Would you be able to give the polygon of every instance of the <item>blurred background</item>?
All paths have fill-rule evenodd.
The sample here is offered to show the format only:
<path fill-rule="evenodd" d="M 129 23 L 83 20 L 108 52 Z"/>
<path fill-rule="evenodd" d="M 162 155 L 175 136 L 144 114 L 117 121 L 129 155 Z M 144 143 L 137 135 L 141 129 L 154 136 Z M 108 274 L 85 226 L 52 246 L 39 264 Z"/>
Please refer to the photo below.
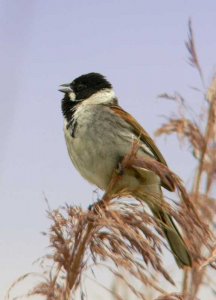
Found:
<path fill-rule="evenodd" d="M 170 0 L 159 1 L 133 0 L 106 1 L 94 0 L 68 0 L 6 1 L 0 0 L 0 34 L 1 38 L 0 57 L 1 70 L 0 75 L 1 89 L 0 112 L 0 199 L 1 203 L 0 220 L 0 300 L 4 297 L 9 286 L 19 276 L 37 269 L 31 264 L 46 252 L 47 239 L 40 233 L 48 228 L 49 222 L 46 216 L 45 196 L 53 209 L 65 203 L 80 205 L 85 209 L 95 198 L 94 187 L 81 178 L 70 162 L 67 152 L 63 134 L 63 123 L 60 105 L 62 96 L 57 90 L 60 84 L 71 81 L 79 75 L 93 71 L 103 73 L 113 85 L 122 107 L 135 116 L 151 135 L 175 108 L 174 104 L 157 98 L 159 93 L 180 91 L 189 100 L 192 106 L 196 107 L 197 100 L 190 86 L 200 87 L 200 78 L 187 63 L 187 52 L 184 43 L 187 39 L 188 19 L 192 18 L 198 52 L 208 85 L 215 71 L 216 55 L 216 41 L 214 34 L 216 15 L 216 2 L 209 0 L 174 1 Z M 195 165 L 189 154 L 179 148 L 176 138 L 172 137 L 166 141 L 162 138 L 156 140 L 158 145 L 172 169 L 189 185 Z"/>

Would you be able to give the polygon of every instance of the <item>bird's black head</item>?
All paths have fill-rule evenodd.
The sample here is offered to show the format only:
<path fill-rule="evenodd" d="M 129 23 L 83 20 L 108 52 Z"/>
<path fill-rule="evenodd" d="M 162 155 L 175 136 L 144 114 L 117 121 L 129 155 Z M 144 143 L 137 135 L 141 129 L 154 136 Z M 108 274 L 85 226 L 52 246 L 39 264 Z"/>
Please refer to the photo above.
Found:
<path fill-rule="evenodd" d="M 87 99 L 94 94 L 102 90 L 107 89 L 111 89 L 112 85 L 108 82 L 104 76 L 98 73 L 90 73 L 83 75 L 75 79 L 70 83 L 61 85 L 60 89 L 58 90 L 64 93 L 64 97 L 62 101 L 62 111 L 65 118 L 69 121 L 70 121 L 73 115 L 74 111 L 75 108 L 83 101 Z"/>
<path fill-rule="evenodd" d="M 83 75 L 73 80 L 71 83 L 67 84 L 63 84 L 59 90 L 69 95 L 70 99 L 73 101 L 80 101 L 84 100 L 88 98 L 92 95 L 104 89 L 111 88 L 112 88 L 112 85 L 108 82 L 104 76 L 98 73 L 89 73 L 84 75 Z"/>

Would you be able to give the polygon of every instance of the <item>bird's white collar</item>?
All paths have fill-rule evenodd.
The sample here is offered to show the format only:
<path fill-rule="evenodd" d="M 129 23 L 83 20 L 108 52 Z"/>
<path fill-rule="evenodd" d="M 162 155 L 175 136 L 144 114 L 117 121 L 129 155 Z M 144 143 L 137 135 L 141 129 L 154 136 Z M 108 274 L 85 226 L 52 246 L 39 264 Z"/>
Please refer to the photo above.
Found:
<path fill-rule="evenodd" d="M 108 89 L 104 89 L 100 91 L 99 91 L 91 96 L 87 99 L 82 102 L 82 105 L 97 104 L 107 104 L 112 102 L 113 98 L 115 98 L 115 93 L 113 89 L 110 89 L 106 88 Z"/>

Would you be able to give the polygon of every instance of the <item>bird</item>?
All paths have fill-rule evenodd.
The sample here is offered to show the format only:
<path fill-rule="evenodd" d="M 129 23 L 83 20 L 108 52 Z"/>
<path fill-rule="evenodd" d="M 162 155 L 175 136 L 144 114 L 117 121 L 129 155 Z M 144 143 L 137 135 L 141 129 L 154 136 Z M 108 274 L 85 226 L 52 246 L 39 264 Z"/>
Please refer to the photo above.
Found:
<path fill-rule="evenodd" d="M 142 159 L 146 159 L 150 158 L 167 166 L 166 161 L 154 142 L 144 128 L 138 123 L 134 117 L 127 112 L 119 105 L 119 101 L 111 84 L 101 73 L 92 72 L 80 76 L 69 83 L 60 85 L 59 89 L 64 95 L 61 103 L 61 107 L 64 121 L 64 133 L 67 147 L 70 158 L 74 166 L 87 181 L 106 192 L 108 189 L 113 172 L 117 167 L 121 161 L 131 150 L 131 146 L 134 139 L 139 139 L 139 149 L 136 155 Z M 118 186 L 119 189 L 127 189 L 132 197 L 145 201 L 150 208 L 154 216 L 161 221 L 160 224 L 178 266 L 181 268 L 192 265 L 192 260 L 188 249 L 175 223 L 170 215 L 161 204 L 163 200 L 163 196 L 162 187 L 172 191 L 172 188 L 160 179 L 160 177 L 152 171 L 142 168 L 134 168 L 126 170 Z M 156 196 L 161 200 L 156 203 Z M 148 200 L 146 196 L 149 195 Z"/>

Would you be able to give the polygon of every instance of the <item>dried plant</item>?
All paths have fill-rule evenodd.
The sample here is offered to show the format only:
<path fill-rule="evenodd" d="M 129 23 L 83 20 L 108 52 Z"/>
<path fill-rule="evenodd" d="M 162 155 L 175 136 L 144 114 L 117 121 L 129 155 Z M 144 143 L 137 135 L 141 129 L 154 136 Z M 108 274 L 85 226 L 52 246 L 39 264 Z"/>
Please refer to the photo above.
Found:
<path fill-rule="evenodd" d="M 140 281 L 142 285 L 151 286 L 163 295 L 168 294 L 159 285 L 150 270 L 154 270 L 165 278 L 169 283 L 174 284 L 173 279 L 164 267 L 161 257 L 161 248 L 164 242 L 162 233 L 159 225 L 161 221 L 154 218 L 144 210 L 144 204 L 136 199 L 121 199 L 127 195 L 127 191 L 122 191 L 122 194 L 112 194 L 115 185 L 125 174 L 115 169 L 108 191 L 100 202 L 95 205 L 90 211 L 84 211 L 78 207 L 66 206 L 60 209 L 47 212 L 52 223 L 49 234 L 50 245 L 52 252 L 44 258 L 51 260 L 52 264 L 48 277 L 35 287 L 28 295 L 42 294 L 49 300 L 72 299 L 77 287 L 81 288 L 81 296 L 83 292 L 81 286 L 82 278 L 91 265 L 98 266 L 102 264 L 116 276 L 122 279 L 134 295 L 140 299 L 146 299 L 144 293 L 137 290 L 131 282 L 132 278 Z M 174 204 L 164 203 L 164 208 L 177 220 L 185 234 L 185 239 L 190 250 L 195 265 L 203 267 L 204 259 L 198 250 L 198 245 L 202 244 L 211 251 L 211 234 L 207 225 L 202 221 L 188 195 L 179 178 L 165 166 L 151 159 L 143 160 L 137 158 L 136 154 L 139 148 L 139 141 L 135 141 L 130 152 L 123 160 L 121 166 L 121 171 L 130 168 L 142 167 L 153 171 L 178 190 L 183 202 L 181 206 L 177 208 Z M 129 276 L 129 280 L 121 274 L 122 269 Z M 116 295 L 116 299 L 121 299 L 120 295 Z"/>
<path fill-rule="evenodd" d="M 184 295 L 180 295 L 173 293 L 171 294 L 167 294 L 159 297 L 155 300 L 183 300 L 186 298 L 182 296 Z"/>
<path fill-rule="evenodd" d="M 26 296 L 41 295 L 48 300 L 64 300 L 75 299 L 75 293 L 79 291 L 81 299 L 85 299 L 85 292 L 83 288 L 83 279 L 91 269 L 93 273 L 95 268 L 102 267 L 124 283 L 137 299 L 147 299 L 144 290 L 137 289 L 133 282 L 138 281 L 141 285 L 155 289 L 161 295 L 156 300 L 195 300 L 209 266 L 215 267 L 215 258 L 214 237 L 211 230 L 213 224 L 216 207 L 212 194 L 212 190 L 216 177 L 216 82 L 215 78 L 205 98 L 208 114 L 207 120 L 203 127 L 199 126 L 200 122 L 196 122 L 185 117 L 182 109 L 179 117 L 170 119 L 157 131 L 157 135 L 175 133 L 182 140 L 186 138 L 191 147 L 191 151 L 198 165 L 193 187 L 190 193 L 186 190 L 178 176 L 173 173 L 168 167 L 152 159 L 141 159 L 136 155 L 139 148 L 139 139 L 132 144 L 131 151 L 123 160 L 120 167 L 114 171 L 109 188 L 100 201 L 89 210 L 85 211 L 78 207 L 66 205 L 60 209 L 48 210 L 48 215 L 51 221 L 51 225 L 48 233 L 50 253 L 43 258 L 42 262 L 50 262 L 50 267 L 40 276 L 41 280 Z M 176 190 L 181 200 L 178 204 L 167 199 L 163 204 L 163 208 L 174 218 L 181 227 L 185 241 L 193 259 L 193 269 L 185 268 L 184 282 L 181 294 L 169 293 L 161 287 L 157 276 L 165 278 L 170 284 L 175 285 L 173 276 L 167 272 L 163 262 L 162 250 L 165 244 L 164 236 L 160 226 L 161 221 L 149 214 L 143 202 L 129 197 L 127 190 L 122 191 L 117 194 L 113 192 L 117 183 L 124 175 L 124 169 L 144 168 L 154 172 L 169 186 Z M 203 77 L 195 46 L 191 23 L 189 22 L 189 40 L 186 44 L 190 54 L 190 61 L 197 69 L 203 81 Z M 173 96 L 164 93 L 160 96 L 178 102 L 181 107 L 185 105 L 185 99 L 177 93 Z M 28 274 L 17 280 L 8 293 L 8 299 L 11 299 L 12 288 L 22 280 L 29 276 Z M 115 299 L 122 300 L 123 298 L 113 288 L 112 292 Z M 160 201 L 155 194 L 150 196 L 155 202 Z M 109 291 L 109 287 L 103 287 Z"/>
<path fill-rule="evenodd" d="M 198 211 L 201 218 L 206 220 L 211 228 L 215 227 L 216 200 L 214 196 L 215 190 L 212 188 L 215 186 L 216 178 L 216 77 L 213 77 L 212 82 L 208 88 L 207 92 L 203 91 L 203 100 L 200 106 L 200 113 L 193 112 L 193 118 L 188 119 L 187 113 L 193 110 L 190 108 L 184 109 L 187 102 L 182 96 L 181 101 L 177 101 L 176 96 L 169 95 L 165 93 L 159 96 L 167 99 L 176 101 L 180 107 L 178 116 L 169 118 L 167 122 L 162 127 L 157 130 L 156 135 L 163 135 L 176 134 L 181 141 L 186 140 L 190 146 L 191 153 L 197 162 L 196 172 L 192 189 L 188 193 L 191 201 Z M 211 266 L 215 268 L 216 263 L 215 249 L 213 248 L 208 258 L 199 268 L 195 267 L 190 271 L 186 270 L 182 290 L 183 294 L 187 295 L 187 299 L 192 300 L 196 300 L 199 290 L 204 283 L 208 270 L 207 266 Z M 203 74 L 198 57 L 195 45 L 191 21 L 189 21 L 189 39 L 186 45 L 190 55 L 189 60 L 192 66 L 196 68 L 203 83 L 204 83 Z M 204 251 L 200 245 L 199 252 Z M 204 115 L 204 119 L 200 117 Z"/>
<path fill-rule="evenodd" d="M 197 53 L 195 45 L 194 36 L 193 32 L 191 19 L 190 18 L 188 24 L 189 32 L 188 37 L 188 41 L 185 42 L 186 47 L 190 55 L 189 57 L 189 61 L 190 65 L 198 70 L 199 74 L 203 84 L 204 86 L 204 79 L 202 69 L 201 69 Z"/>

